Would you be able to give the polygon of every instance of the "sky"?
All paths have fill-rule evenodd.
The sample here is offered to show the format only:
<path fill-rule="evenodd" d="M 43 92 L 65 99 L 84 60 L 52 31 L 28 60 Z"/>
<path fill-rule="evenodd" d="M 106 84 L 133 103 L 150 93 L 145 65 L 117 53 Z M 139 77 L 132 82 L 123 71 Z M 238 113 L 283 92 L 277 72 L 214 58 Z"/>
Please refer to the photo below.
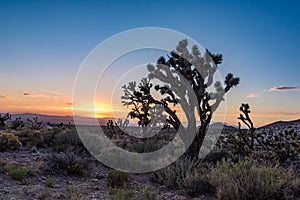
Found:
<path fill-rule="evenodd" d="M 114 35 L 131 29 L 145 27 L 160 27 L 178 31 L 192 38 L 212 52 L 223 54 L 224 60 L 219 69 L 223 77 L 230 71 L 240 78 L 240 84 L 229 92 L 224 103 L 226 106 L 225 121 L 236 126 L 240 103 L 249 103 L 254 123 L 258 126 L 279 120 L 300 119 L 300 87 L 298 54 L 300 50 L 300 1 L 217 1 L 213 0 L 197 1 L 120 1 L 12 1 L 0 1 L 0 112 L 20 113 L 24 112 L 54 115 L 72 115 L 72 98 L 73 88 L 77 73 L 84 60 L 97 45 Z M 135 65 L 140 63 L 129 60 L 135 58 L 140 61 L 155 62 L 161 51 L 149 52 L 145 51 L 144 54 L 135 54 L 114 65 L 116 70 L 127 65 Z M 109 99 L 102 93 L 102 102 L 95 103 L 99 118 L 109 115 L 111 109 Z M 106 78 L 114 77 L 114 73 L 107 73 Z"/>

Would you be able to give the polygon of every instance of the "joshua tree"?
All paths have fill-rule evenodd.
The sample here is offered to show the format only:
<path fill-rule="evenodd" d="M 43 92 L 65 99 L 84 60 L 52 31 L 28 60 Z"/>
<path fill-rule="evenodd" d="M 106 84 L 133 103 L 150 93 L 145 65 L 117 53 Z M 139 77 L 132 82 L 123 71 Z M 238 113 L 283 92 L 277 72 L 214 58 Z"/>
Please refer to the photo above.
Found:
<path fill-rule="evenodd" d="M 243 131 L 241 128 L 241 124 L 242 123 L 238 122 L 239 130 L 239 134 L 240 136 L 244 141 L 248 148 L 252 151 L 254 150 L 255 136 L 256 138 L 255 132 L 256 128 L 255 128 L 253 123 L 249 115 L 251 111 L 250 110 L 250 106 L 247 104 L 242 104 L 240 107 L 240 111 L 243 113 L 237 118 L 240 120 L 248 127 L 250 134 L 250 140 L 248 137 L 248 139 L 244 136 Z"/>
<path fill-rule="evenodd" d="M 235 151 L 241 155 L 252 155 L 256 156 L 255 153 L 259 153 L 259 150 L 263 150 L 268 155 L 263 155 L 266 157 L 273 158 L 271 159 L 277 158 L 280 162 L 293 161 L 298 159 L 298 155 L 300 151 L 300 147 L 299 142 L 300 137 L 294 129 L 289 129 L 275 133 L 268 133 L 264 131 L 257 131 L 250 117 L 250 105 L 245 103 L 240 106 L 241 115 L 238 118 L 243 124 L 247 126 L 248 130 L 241 128 L 241 122 L 238 123 L 239 127 L 239 131 L 237 137 L 234 135 L 229 135 L 229 141 L 233 146 Z M 274 158 L 272 154 L 276 154 Z"/>
<path fill-rule="evenodd" d="M 153 110 L 157 110 L 157 106 L 161 107 L 164 111 L 158 111 L 165 116 L 165 122 L 169 124 L 178 131 L 182 127 L 181 121 L 173 107 L 180 105 L 187 118 L 188 124 L 184 132 L 179 133 L 181 138 L 186 144 L 190 144 L 186 154 L 192 158 L 198 158 L 199 152 L 206 134 L 208 125 L 211 121 L 213 113 L 218 107 L 226 93 L 234 86 L 238 85 L 240 79 L 235 77 L 230 73 L 225 77 L 225 86 L 223 87 L 220 81 L 214 81 L 214 75 L 223 58 L 221 54 L 213 54 L 207 50 L 202 56 L 197 46 L 193 45 L 191 53 L 187 48 L 188 44 L 188 40 L 183 40 L 179 42 L 176 51 L 171 52 L 168 58 L 160 57 L 155 66 L 151 64 L 147 66 L 149 73 L 147 78 L 143 78 L 136 89 L 136 82 L 131 82 L 127 85 L 123 85 L 124 93 L 122 97 L 122 102 L 125 106 L 129 106 L 131 110 L 128 115 L 132 118 L 137 118 L 139 126 L 146 126 L 153 122 Z M 152 90 L 153 85 L 150 81 L 154 79 L 161 81 L 165 85 L 157 85 L 153 88 L 160 93 L 163 98 L 157 99 L 153 94 Z M 190 134 L 189 130 L 196 130 L 195 137 L 193 137 L 193 141 L 189 141 L 187 134 Z M 210 86 L 214 86 L 215 92 L 209 92 L 208 89 Z M 200 127 L 196 129 L 196 121 L 200 121 Z M 194 126 L 194 129 L 189 128 Z"/>
<path fill-rule="evenodd" d="M 15 130 L 22 129 L 25 125 L 26 124 L 22 121 L 21 117 L 16 118 L 14 121 L 13 120 L 10 126 L 11 129 Z"/>
<path fill-rule="evenodd" d="M 5 127 L 5 121 L 9 120 L 10 118 L 11 120 L 11 115 L 8 113 L 1 115 L 0 113 L 0 129 L 4 129 Z"/>
<path fill-rule="evenodd" d="M 33 117 L 33 119 L 29 119 L 28 117 L 27 121 L 31 123 L 31 129 L 34 130 L 39 130 L 43 128 L 43 122 L 39 121 L 38 118 L 39 117 Z"/>

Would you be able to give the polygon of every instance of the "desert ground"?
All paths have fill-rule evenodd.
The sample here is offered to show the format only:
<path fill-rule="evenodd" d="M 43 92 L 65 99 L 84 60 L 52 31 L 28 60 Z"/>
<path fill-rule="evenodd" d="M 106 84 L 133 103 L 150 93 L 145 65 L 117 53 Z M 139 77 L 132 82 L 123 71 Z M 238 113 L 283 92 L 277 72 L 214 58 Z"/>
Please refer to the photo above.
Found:
<path fill-rule="evenodd" d="M 239 139 L 239 130 L 234 127 L 224 126 L 220 137 L 214 149 L 206 157 L 199 161 L 182 158 L 165 168 L 154 172 L 141 174 L 132 174 L 109 168 L 98 161 L 85 149 L 73 125 L 55 124 L 50 124 L 48 128 L 31 126 L 27 124 L 20 126 L 7 126 L 5 130 L 0 130 L 0 189 L 1 199 L 234 199 L 238 198 L 251 199 L 255 197 L 259 199 L 300 199 L 299 158 L 299 144 L 300 120 L 289 122 L 279 122 L 257 129 L 257 134 L 264 133 L 264 138 L 276 141 L 274 136 L 284 134 L 281 139 L 294 140 L 296 148 L 291 152 L 292 145 L 281 149 L 275 148 L 269 151 L 256 144 L 256 149 L 243 154 L 239 146 L 231 138 Z M 121 131 L 118 126 L 102 126 L 108 138 L 121 148 L 139 153 L 157 150 L 174 138 L 172 131 L 163 131 L 155 137 L 145 140 L 133 139 Z M 239 174 L 239 183 L 234 174 Z M 287 157 L 278 157 L 283 154 Z M 230 179 L 232 182 L 223 182 Z M 292 153 L 298 153 L 295 157 Z M 220 128 L 218 124 L 215 128 Z M 292 139 L 292 135 L 297 136 Z"/>

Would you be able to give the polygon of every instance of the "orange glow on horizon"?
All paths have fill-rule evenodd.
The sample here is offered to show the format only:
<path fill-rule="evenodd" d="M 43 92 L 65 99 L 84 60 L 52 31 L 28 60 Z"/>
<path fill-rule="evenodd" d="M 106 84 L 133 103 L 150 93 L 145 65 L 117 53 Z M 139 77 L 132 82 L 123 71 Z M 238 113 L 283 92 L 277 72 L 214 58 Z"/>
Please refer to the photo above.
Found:
<path fill-rule="evenodd" d="M 36 98 L 32 98 L 26 101 L 26 100 L 23 96 L 18 99 L 14 98 L 0 100 L 0 112 L 19 113 L 32 113 L 49 115 L 64 116 L 73 116 L 73 107 L 72 103 L 65 103 L 59 102 L 54 104 L 52 99 Z M 94 105 L 94 108 L 89 108 L 88 105 L 77 108 L 79 113 L 78 115 L 83 117 L 106 118 L 126 118 L 129 111 L 129 108 L 122 108 L 114 107 L 109 103 L 104 102 L 98 103 L 97 101 Z M 299 113 L 285 113 L 267 112 L 265 108 L 253 107 L 253 111 L 250 115 L 255 126 L 258 127 L 277 121 L 286 121 L 298 119 L 300 118 Z M 215 112 L 213 121 L 218 121 L 222 122 L 225 118 L 225 122 L 234 126 L 237 126 L 239 120 L 237 118 L 240 114 L 239 110 L 234 107 L 229 106 L 226 114 Z M 177 114 L 182 114 L 179 110 Z M 64 102 L 70 102 L 69 100 Z"/>
<path fill-rule="evenodd" d="M 73 114 L 72 110 L 72 106 L 66 106 L 62 107 L 56 106 L 41 107 L 31 106 L 22 106 L 13 108 L 9 107 L 6 109 L 2 109 L 1 112 L 6 113 L 4 112 L 15 113 L 33 113 L 49 115 L 62 116 L 72 116 Z M 266 115 L 260 114 L 256 115 L 252 114 L 251 117 L 253 122 L 256 127 L 262 126 L 276 121 L 287 121 L 292 120 L 299 119 L 299 116 L 279 115 Z M 127 113 L 121 112 L 114 112 L 107 107 L 97 107 L 94 112 L 89 112 L 92 111 L 87 109 L 82 111 L 80 116 L 84 117 L 107 118 L 112 118 L 110 117 L 117 118 L 127 117 Z M 237 126 L 239 120 L 236 118 L 239 116 L 239 112 L 235 113 L 226 114 L 225 118 L 225 122 L 233 126 Z M 222 120 L 225 116 L 217 116 L 215 121 Z"/>

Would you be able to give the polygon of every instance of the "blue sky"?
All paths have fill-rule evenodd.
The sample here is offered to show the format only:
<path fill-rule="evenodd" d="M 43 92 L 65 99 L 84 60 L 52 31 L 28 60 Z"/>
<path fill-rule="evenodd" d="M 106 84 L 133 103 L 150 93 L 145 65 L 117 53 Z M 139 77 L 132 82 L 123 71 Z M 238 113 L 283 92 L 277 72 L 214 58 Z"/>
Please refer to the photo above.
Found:
<path fill-rule="evenodd" d="M 259 124 L 279 119 L 291 119 L 300 118 L 299 90 L 300 86 L 299 76 L 300 68 L 297 55 L 300 51 L 300 1 L 154 1 L 119 1 L 0 1 L 0 98 L 1 110 L 13 112 L 31 110 L 52 114 L 56 112 L 49 112 L 39 102 L 47 103 L 45 99 L 49 96 L 51 105 L 62 106 L 56 102 L 51 95 L 60 94 L 59 98 L 66 104 L 70 104 L 72 97 L 72 89 L 76 73 L 81 63 L 91 50 L 102 41 L 115 34 L 129 29 L 143 27 L 160 27 L 172 29 L 188 35 L 213 52 L 222 53 L 225 59 L 219 70 L 226 76 L 226 72 L 232 72 L 241 78 L 241 83 L 238 87 L 233 89 L 227 97 L 228 116 L 236 116 L 241 102 L 249 102 L 253 108 L 253 112 Z M 29 99 L 24 97 L 23 92 L 34 94 L 36 98 Z M 285 88 L 271 89 L 279 86 L 296 87 L 288 90 Z M 234 123 L 233 118 L 227 121 Z"/>

